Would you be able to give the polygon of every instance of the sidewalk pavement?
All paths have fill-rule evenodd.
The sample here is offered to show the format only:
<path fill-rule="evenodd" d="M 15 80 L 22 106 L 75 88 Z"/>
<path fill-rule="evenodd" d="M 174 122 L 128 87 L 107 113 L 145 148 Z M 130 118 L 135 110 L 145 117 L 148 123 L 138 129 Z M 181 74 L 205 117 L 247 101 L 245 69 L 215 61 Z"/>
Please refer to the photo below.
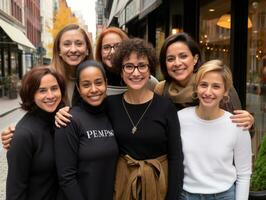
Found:
<path fill-rule="evenodd" d="M 19 108 L 20 108 L 19 101 L 20 103 L 20 99 L 19 97 L 15 99 L 10 99 L 7 97 L 1 97 L 0 100 L 0 118 Z"/>
<path fill-rule="evenodd" d="M 7 164 L 6 155 L 6 150 L 3 149 L 1 143 L 0 145 L 0 172 L 1 170 L 0 177 L 0 200 L 5 200 L 6 198 L 6 180 L 8 168 Z M 19 97 L 15 99 L 10 99 L 7 97 L 1 97 L 0 100 L 0 119 L 6 115 L 19 108 L 20 108 L 19 102 L 21 102 L 20 98 Z"/>

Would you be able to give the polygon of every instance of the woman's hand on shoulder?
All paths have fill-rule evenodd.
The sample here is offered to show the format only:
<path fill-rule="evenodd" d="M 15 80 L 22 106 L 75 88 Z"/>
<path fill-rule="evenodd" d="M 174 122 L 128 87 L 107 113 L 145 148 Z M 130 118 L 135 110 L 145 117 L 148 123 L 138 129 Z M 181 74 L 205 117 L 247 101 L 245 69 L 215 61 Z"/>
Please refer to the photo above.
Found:
<path fill-rule="evenodd" d="M 70 114 L 69 113 L 70 108 L 71 107 L 67 106 L 65 107 L 64 107 L 60 109 L 59 110 L 56 114 L 55 117 L 55 124 L 59 129 L 62 126 L 66 126 L 68 125 L 66 124 L 70 122 L 70 118 L 73 116 Z"/>
<path fill-rule="evenodd" d="M 13 136 L 14 130 L 15 132 L 15 127 L 14 125 L 10 125 L 8 128 L 3 131 L 2 130 L 1 136 L 2 144 L 4 149 L 8 150 L 10 146 L 11 141 Z"/>
<path fill-rule="evenodd" d="M 235 110 L 233 115 L 231 117 L 232 122 L 237 124 L 238 127 L 242 127 L 245 130 L 247 130 L 251 128 L 254 123 L 254 118 L 248 111 L 244 110 Z"/>

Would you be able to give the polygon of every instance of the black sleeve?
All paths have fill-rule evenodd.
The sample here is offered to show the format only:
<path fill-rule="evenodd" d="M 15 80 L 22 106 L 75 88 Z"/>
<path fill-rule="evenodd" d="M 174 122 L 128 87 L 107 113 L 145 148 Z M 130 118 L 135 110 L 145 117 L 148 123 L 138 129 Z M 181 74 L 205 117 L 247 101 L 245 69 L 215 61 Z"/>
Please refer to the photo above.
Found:
<path fill-rule="evenodd" d="M 77 172 L 78 164 L 78 160 L 79 138 L 79 130 L 77 124 L 71 118 L 71 122 L 65 127 L 59 128 L 61 129 L 56 129 L 55 134 L 55 150 L 56 164 L 59 181 L 60 186 L 68 200 L 85 200 L 81 192 L 77 179 L 78 172 Z"/>
<path fill-rule="evenodd" d="M 180 126 L 179 121 L 176 110 L 174 106 L 175 105 L 170 104 L 166 113 L 167 120 L 168 124 L 168 187 L 167 198 L 165 199 L 169 200 L 178 199 L 179 196 L 182 190 L 183 184 L 184 171 L 183 162 L 183 156 L 181 140 L 180 131 Z"/>
<path fill-rule="evenodd" d="M 15 131 L 9 151 L 7 152 L 8 172 L 6 186 L 6 199 L 9 200 L 28 200 L 28 185 L 32 160 L 33 156 L 33 142 L 31 134 L 29 130 L 24 129 L 18 126 Z"/>

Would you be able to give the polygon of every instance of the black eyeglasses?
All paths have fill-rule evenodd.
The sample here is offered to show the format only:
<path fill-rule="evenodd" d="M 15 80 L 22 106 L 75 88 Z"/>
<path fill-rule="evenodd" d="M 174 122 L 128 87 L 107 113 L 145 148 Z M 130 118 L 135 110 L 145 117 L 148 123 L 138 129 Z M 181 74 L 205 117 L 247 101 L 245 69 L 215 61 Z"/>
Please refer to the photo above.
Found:
<path fill-rule="evenodd" d="M 106 44 L 102 46 L 102 51 L 106 54 L 110 53 L 112 48 L 113 49 L 115 50 L 119 47 L 120 43 L 116 43 L 112 45 L 110 44 Z"/>
<path fill-rule="evenodd" d="M 148 72 L 149 68 L 150 65 L 147 63 L 139 63 L 136 65 L 135 65 L 132 63 L 127 63 L 122 65 L 124 72 L 129 73 L 129 74 L 134 72 L 136 68 L 137 68 L 140 73 L 144 73 Z"/>

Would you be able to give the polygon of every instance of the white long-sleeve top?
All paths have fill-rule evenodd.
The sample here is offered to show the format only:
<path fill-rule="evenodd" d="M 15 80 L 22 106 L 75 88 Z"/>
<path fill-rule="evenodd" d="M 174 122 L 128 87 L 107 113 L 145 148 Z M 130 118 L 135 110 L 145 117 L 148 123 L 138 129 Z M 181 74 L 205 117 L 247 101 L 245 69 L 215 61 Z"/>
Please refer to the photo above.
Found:
<path fill-rule="evenodd" d="M 195 107 L 190 107 L 179 111 L 178 116 L 180 121 L 182 142 L 184 157 L 184 182 L 183 189 L 188 192 L 193 193 L 208 194 L 219 193 L 228 190 L 236 181 L 236 200 L 247 200 L 248 198 L 250 177 L 251 173 L 251 142 L 249 132 L 243 130 L 232 123 L 230 117 L 232 114 L 226 111 L 222 116 L 214 120 L 204 120 L 198 117 L 195 111 Z"/>

